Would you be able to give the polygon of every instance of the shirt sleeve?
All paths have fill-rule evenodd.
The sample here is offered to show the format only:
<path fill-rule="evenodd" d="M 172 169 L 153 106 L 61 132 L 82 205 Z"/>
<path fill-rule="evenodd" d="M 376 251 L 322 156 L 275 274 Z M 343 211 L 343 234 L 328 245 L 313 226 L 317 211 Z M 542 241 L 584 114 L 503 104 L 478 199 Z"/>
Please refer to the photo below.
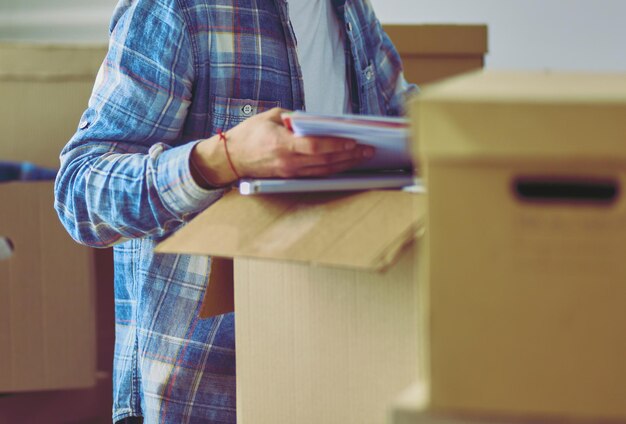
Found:
<path fill-rule="evenodd" d="M 55 185 L 55 207 L 63 224 L 75 240 L 94 247 L 105 247 L 130 238 L 162 235 L 175 229 L 221 196 L 222 190 L 206 190 L 197 185 L 191 174 L 189 159 L 194 142 L 181 144 L 183 126 L 191 100 L 194 75 L 192 44 L 183 19 L 173 5 L 168 7 L 145 0 L 133 1 L 118 17 L 111 33 L 109 50 L 100 70 L 87 108 L 80 121 L 77 131 L 61 153 L 61 166 Z"/>
<path fill-rule="evenodd" d="M 377 53 L 377 57 L 376 62 L 379 66 L 378 71 L 380 75 L 383 86 L 383 94 L 386 98 L 387 104 L 387 113 L 390 115 L 404 115 L 406 112 L 405 108 L 410 98 L 419 92 L 419 87 L 415 84 L 407 82 L 404 75 L 402 61 L 400 56 L 393 43 L 382 27 L 381 23 L 375 16 L 370 1 L 365 2 L 372 11 L 370 15 L 374 21 L 374 26 L 381 40 L 380 47 Z"/>

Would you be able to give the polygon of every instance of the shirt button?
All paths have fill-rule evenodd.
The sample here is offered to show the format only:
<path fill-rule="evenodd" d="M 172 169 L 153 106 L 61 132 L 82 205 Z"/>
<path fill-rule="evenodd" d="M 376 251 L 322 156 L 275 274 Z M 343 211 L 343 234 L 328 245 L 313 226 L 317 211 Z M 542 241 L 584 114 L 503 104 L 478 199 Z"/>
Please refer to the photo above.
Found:
<path fill-rule="evenodd" d="M 371 68 L 368 68 L 366 72 L 366 80 L 369 81 L 373 78 L 373 72 Z"/>
<path fill-rule="evenodd" d="M 246 104 L 246 105 L 242 107 L 242 111 L 244 115 L 249 115 L 253 112 L 253 108 L 250 104 Z"/>
<path fill-rule="evenodd" d="M 351 22 L 347 22 L 346 27 L 348 32 L 352 32 L 352 26 Z"/>
<path fill-rule="evenodd" d="M 90 123 L 86 120 L 83 120 L 79 122 L 79 129 L 85 129 L 89 124 Z"/>

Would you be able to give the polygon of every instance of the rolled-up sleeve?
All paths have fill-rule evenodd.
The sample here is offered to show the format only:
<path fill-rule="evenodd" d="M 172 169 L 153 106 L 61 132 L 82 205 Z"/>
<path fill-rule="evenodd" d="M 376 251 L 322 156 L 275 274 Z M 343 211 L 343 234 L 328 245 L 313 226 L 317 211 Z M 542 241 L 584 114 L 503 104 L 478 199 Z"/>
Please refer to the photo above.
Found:
<path fill-rule="evenodd" d="M 407 82 L 404 75 L 401 57 L 393 43 L 383 28 L 380 22 L 371 12 L 371 16 L 374 21 L 373 25 L 378 33 L 378 37 L 381 41 L 378 49 L 376 53 L 376 58 L 375 62 L 378 66 L 379 80 L 381 84 L 381 90 L 387 101 L 387 114 L 392 115 L 404 115 L 406 112 L 406 105 L 411 98 L 419 93 L 419 88 L 416 84 Z"/>
<path fill-rule="evenodd" d="M 169 7 L 156 7 L 149 0 L 138 0 L 121 12 L 112 30 L 109 50 L 99 72 L 88 106 L 79 123 L 77 131 L 61 153 L 61 167 L 55 185 L 55 207 L 63 224 L 75 240 L 94 247 L 106 247 L 124 240 L 152 235 L 158 236 L 175 229 L 196 213 L 210 205 L 221 196 L 222 190 L 206 190 L 196 184 L 189 168 L 189 157 L 195 141 L 181 144 L 182 131 L 191 99 L 194 80 L 193 47 L 183 18 L 176 9 L 175 2 Z"/>

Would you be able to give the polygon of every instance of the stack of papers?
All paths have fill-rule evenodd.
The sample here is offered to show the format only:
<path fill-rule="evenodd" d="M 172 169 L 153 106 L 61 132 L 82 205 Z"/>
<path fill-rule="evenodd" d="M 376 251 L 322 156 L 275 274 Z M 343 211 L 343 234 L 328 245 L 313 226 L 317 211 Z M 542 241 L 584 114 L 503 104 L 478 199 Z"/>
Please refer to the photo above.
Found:
<path fill-rule="evenodd" d="M 375 156 L 362 164 L 355 170 L 367 170 L 412 169 L 411 153 L 409 149 L 410 143 L 409 121 L 404 118 L 395 118 L 352 115 L 339 115 L 335 116 L 314 114 L 298 111 L 283 114 L 283 122 L 298 136 L 331 136 L 355 139 L 358 143 L 372 146 L 376 148 Z"/>
<path fill-rule="evenodd" d="M 282 179 L 245 179 L 240 181 L 239 190 L 241 194 L 248 195 L 271 193 L 292 193 L 359 190 L 416 187 L 422 189 L 421 181 L 415 179 L 412 172 L 413 165 L 409 148 L 410 143 L 408 119 L 351 115 L 323 115 L 304 112 L 292 112 L 283 114 L 282 118 L 285 125 L 298 136 L 328 136 L 355 139 L 357 143 L 371 146 L 376 149 L 375 155 L 354 169 L 344 173 L 318 178 Z"/>

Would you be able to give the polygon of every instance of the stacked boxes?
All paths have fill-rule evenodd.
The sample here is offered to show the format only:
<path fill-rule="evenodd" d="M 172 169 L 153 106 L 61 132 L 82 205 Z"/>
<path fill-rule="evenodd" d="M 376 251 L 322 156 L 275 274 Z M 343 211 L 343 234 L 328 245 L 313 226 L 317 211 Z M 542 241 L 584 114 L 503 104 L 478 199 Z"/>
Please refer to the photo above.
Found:
<path fill-rule="evenodd" d="M 626 418 L 626 337 L 622 327 L 626 319 L 626 203 L 624 199 L 626 151 L 626 75 L 596 75 L 552 73 L 477 72 L 428 87 L 414 105 L 415 137 L 428 188 L 427 244 L 430 257 L 428 287 L 428 383 L 431 409 L 439 412 L 528 417 L 569 417 L 592 420 Z"/>
<path fill-rule="evenodd" d="M 0 261 L 0 392 L 9 392 L 86 387 L 95 385 L 95 310 L 92 263 L 92 255 L 89 250 L 76 244 L 63 229 L 53 208 L 53 182 L 16 182 L 0 184 L 0 236 L 10 239 L 14 249 L 12 255 Z M 0 44 L 0 127 L 2 131 L 0 146 L 0 160 L 27 161 L 50 168 L 58 168 L 60 150 L 70 137 L 86 104 L 96 72 L 105 52 L 104 47 L 73 47 L 8 44 Z"/>

